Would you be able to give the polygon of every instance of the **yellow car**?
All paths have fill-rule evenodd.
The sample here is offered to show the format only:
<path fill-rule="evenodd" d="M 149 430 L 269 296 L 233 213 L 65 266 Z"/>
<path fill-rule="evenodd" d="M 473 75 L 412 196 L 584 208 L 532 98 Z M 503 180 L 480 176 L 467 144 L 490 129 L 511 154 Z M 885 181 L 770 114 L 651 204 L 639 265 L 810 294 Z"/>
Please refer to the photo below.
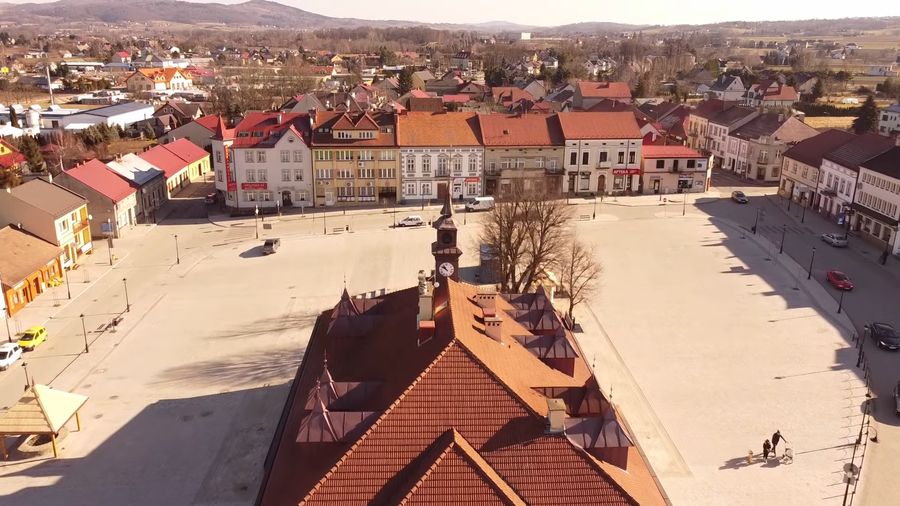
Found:
<path fill-rule="evenodd" d="M 45 327 L 41 326 L 35 326 L 26 330 L 22 335 L 17 344 L 24 350 L 30 351 L 47 339 L 47 331 Z"/>

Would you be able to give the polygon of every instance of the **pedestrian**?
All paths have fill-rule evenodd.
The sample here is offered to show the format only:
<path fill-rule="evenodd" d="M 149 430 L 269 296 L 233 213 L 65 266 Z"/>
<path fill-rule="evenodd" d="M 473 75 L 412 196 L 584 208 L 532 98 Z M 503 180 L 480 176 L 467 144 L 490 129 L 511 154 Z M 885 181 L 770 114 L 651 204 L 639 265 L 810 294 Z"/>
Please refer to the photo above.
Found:
<path fill-rule="evenodd" d="M 772 435 L 771 441 L 772 439 L 772 448 L 773 456 L 777 456 L 777 444 L 783 439 L 787 444 L 787 440 L 781 434 L 779 429 Z"/>
<path fill-rule="evenodd" d="M 768 460 L 768 458 L 769 454 L 772 449 L 772 446 L 768 438 L 764 441 L 763 448 L 763 454 L 764 460 Z"/>

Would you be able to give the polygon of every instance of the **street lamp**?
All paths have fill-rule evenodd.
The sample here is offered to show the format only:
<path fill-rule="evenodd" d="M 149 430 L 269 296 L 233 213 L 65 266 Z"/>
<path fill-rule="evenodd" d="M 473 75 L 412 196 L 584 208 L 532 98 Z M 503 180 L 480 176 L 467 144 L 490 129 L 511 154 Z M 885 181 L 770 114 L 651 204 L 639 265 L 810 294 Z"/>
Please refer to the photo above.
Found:
<path fill-rule="evenodd" d="M 594 220 L 596 219 L 597 211 L 597 198 L 595 194 L 593 201 L 593 213 L 592 220 Z"/>
<path fill-rule="evenodd" d="M 804 195 L 801 199 L 801 203 L 800 203 L 802 208 L 801 219 L 801 223 L 805 223 L 805 218 L 806 210 L 809 204 L 809 202 L 806 203 L 806 205 L 803 205 L 803 199 L 804 201 L 806 197 L 804 193 Z"/>
<path fill-rule="evenodd" d="M 81 313 L 80 317 L 83 331 L 83 336 L 85 348 L 85 353 L 89 353 L 89 344 L 86 335 L 86 328 L 84 320 L 85 315 Z"/>
<path fill-rule="evenodd" d="M 683 193 L 683 211 L 682 216 L 685 216 L 686 214 L 686 203 L 688 196 L 688 194 L 686 190 Z"/>
<path fill-rule="evenodd" d="M 68 269 L 63 269 L 64 273 L 67 290 L 67 295 L 69 300 L 70 298 L 70 301 L 72 297 L 71 295 L 71 291 L 69 281 L 68 273 Z"/>
<path fill-rule="evenodd" d="M 839 305 L 837 311 L 838 314 L 840 314 L 842 310 L 842 306 L 844 295 L 846 291 L 845 290 L 841 290 L 839 300 Z"/>
<path fill-rule="evenodd" d="M 127 288 L 127 279 L 123 277 L 122 281 L 123 281 L 125 297 L 126 299 L 126 312 L 130 312 L 130 305 Z"/>
<path fill-rule="evenodd" d="M 783 224 L 783 227 L 781 241 L 779 252 L 779 254 L 782 254 L 784 249 L 785 238 L 786 230 L 786 224 Z"/>
<path fill-rule="evenodd" d="M 26 380 L 25 389 L 26 391 L 30 385 L 30 381 L 27 368 L 27 363 L 23 362 L 22 364 Z"/>
<path fill-rule="evenodd" d="M 180 255 L 178 241 L 178 235 L 174 233 L 174 238 L 176 250 L 176 264 L 180 264 Z"/>
<path fill-rule="evenodd" d="M 254 208 L 255 225 L 256 239 L 260 239 L 259 238 L 258 219 L 259 211 L 258 205 Z"/>
<path fill-rule="evenodd" d="M 327 228 L 326 213 L 324 208 L 323 211 L 323 234 L 326 235 L 327 235 Z"/>
<path fill-rule="evenodd" d="M 811 272 L 813 265 L 816 250 L 815 245 L 812 249 L 812 252 L 809 266 L 808 271 L 808 275 L 807 280 L 811 279 Z"/>
<path fill-rule="evenodd" d="M 752 228 L 752 232 L 755 236 L 757 234 L 757 230 L 760 217 L 760 212 L 761 214 L 762 209 L 757 209 L 756 214 L 755 222 Z"/>

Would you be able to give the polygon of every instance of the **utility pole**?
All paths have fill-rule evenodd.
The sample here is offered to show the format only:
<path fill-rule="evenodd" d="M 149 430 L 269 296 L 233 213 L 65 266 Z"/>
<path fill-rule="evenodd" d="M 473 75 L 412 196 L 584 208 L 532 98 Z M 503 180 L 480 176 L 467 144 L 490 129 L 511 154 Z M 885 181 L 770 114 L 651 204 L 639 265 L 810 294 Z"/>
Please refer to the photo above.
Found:
<path fill-rule="evenodd" d="M 753 234 L 756 235 L 760 216 L 760 211 L 762 210 L 757 208 L 755 221 L 753 226 L 752 229 Z"/>
<path fill-rule="evenodd" d="M 259 239 L 259 235 L 258 220 L 259 210 L 258 205 L 254 208 L 255 226 L 256 239 Z"/>

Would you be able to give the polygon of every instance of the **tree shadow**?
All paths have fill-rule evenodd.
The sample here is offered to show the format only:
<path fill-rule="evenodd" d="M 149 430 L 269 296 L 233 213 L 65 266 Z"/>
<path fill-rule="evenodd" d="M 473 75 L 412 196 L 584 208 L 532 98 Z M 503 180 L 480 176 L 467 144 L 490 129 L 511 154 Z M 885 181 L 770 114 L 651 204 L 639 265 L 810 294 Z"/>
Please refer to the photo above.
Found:
<path fill-rule="evenodd" d="M 228 385 L 232 387 L 245 387 L 287 381 L 297 369 L 305 353 L 305 348 L 290 347 L 277 349 L 262 349 L 229 357 L 186 364 L 166 369 L 160 373 L 154 383 L 161 385 L 184 384 L 195 386 L 200 385 L 207 386 Z"/>
<path fill-rule="evenodd" d="M 312 328 L 321 313 L 296 313 L 280 318 L 273 318 L 259 319 L 228 330 L 220 331 L 216 332 L 207 338 L 213 340 L 237 338 L 242 339 L 265 335 L 275 335 L 286 330 L 292 329 L 305 331 L 309 328 L 310 332 Z"/>

